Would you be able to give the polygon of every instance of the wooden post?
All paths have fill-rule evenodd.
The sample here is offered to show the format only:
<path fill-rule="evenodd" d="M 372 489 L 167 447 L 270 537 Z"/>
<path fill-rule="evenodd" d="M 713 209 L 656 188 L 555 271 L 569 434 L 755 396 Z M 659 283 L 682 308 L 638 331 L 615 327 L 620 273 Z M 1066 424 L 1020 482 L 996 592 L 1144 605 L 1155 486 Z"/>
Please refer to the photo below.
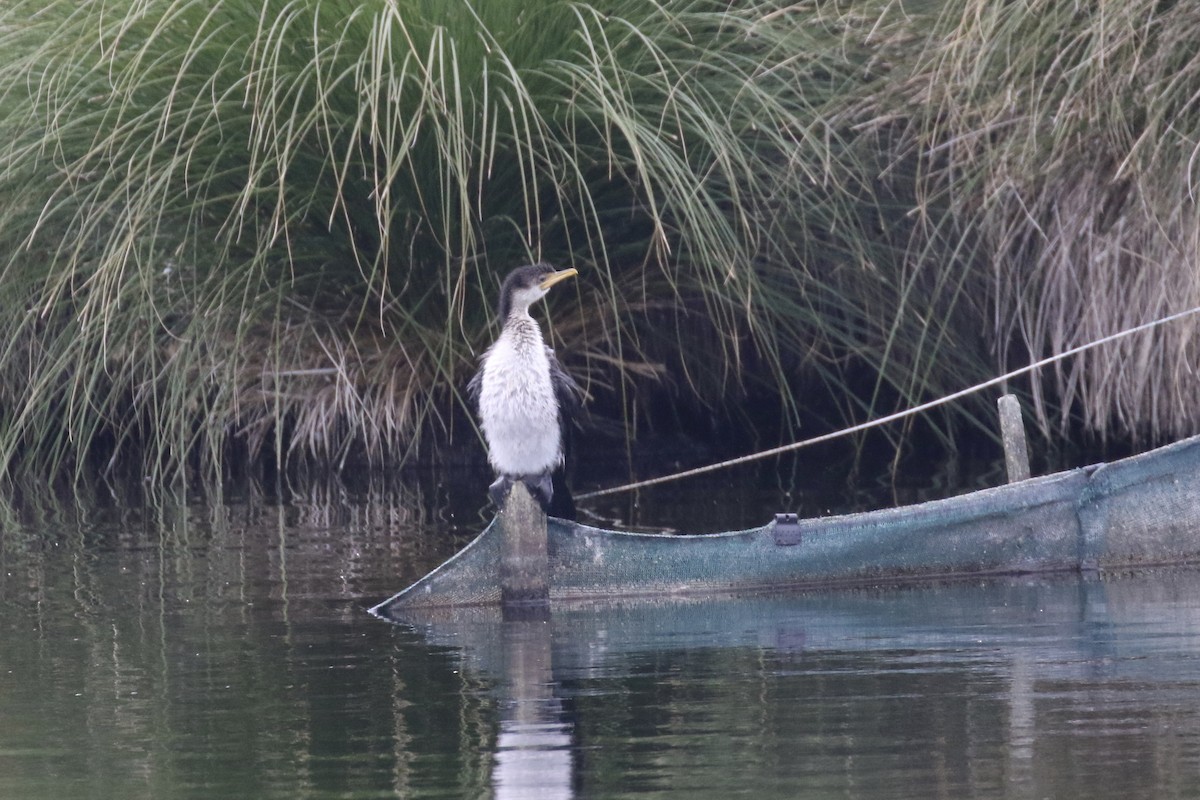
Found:
<path fill-rule="evenodd" d="M 549 576 L 547 519 L 540 506 L 532 497 L 523 483 L 516 481 L 511 487 L 500 517 L 503 533 L 500 572 L 502 605 L 506 607 L 530 607 L 547 606 L 549 601 Z"/>
<path fill-rule="evenodd" d="M 1009 483 L 1028 479 L 1031 474 L 1026 436 L 1022 418 L 1019 400 L 1013 394 L 1006 394 L 999 398 L 998 402 L 1002 439 Z"/>

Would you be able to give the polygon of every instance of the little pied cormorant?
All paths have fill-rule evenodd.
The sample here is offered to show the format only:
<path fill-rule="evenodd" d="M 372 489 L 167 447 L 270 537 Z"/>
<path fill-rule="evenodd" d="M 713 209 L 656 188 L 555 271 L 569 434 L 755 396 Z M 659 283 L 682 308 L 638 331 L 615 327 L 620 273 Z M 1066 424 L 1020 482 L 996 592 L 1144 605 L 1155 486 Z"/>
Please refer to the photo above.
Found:
<path fill-rule="evenodd" d="M 501 508 L 513 482 L 521 480 L 549 514 L 554 493 L 552 476 L 564 463 L 564 429 L 568 414 L 578 407 L 581 391 L 572 378 L 563 370 L 551 348 L 545 344 L 539 323 L 528 313 L 531 305 L 545 296 L 553 285 L 578 273 L 574 268 L 559 271 L 542 263 L 520 267 L 509 274 L 502 284 L 498 311 L 502 327 L 500 334 L 481 359 L 481 366 L 468 387 L 477 404 L 481 427 L 487 444 L 489 460 L 498 476 L 488 491 L 494 503 Z M 564 483 L 559 486 L 560 497 L 554 511 L 557 516 L 566 516 L 572 505 Z"/>

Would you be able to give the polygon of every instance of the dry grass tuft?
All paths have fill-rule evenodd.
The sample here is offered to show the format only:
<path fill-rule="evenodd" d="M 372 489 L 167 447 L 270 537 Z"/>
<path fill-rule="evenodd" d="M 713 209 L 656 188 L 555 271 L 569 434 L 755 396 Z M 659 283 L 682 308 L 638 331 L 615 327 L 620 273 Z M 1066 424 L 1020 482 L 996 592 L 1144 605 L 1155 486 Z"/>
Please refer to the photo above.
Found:
<path fill-rule="evenodd" d="M 980 272 L 990 276 L 987 304 L 988 332 L 999 370 L 1074 347 L 1129 327 L 1200 305 L 1200 219 L 1196 198 L 1200 179 L 1200 89 L 1200 8 L 1188 3 L 1103 2 L 1085 7 L 1043 0 L 1015 5 L 980 2 L 946 4 L 905 79 L 907 103 L 927 112 L 913 117 L 912 140 L 929 162 L 928 191 L 944 196 L 947 208 L 973 246 Z M 1195 322 L 1183 322 L 1091 351 L 1034 380 L 1032 391 L 1042 428 L 1066 431 L 1076 418 L 1097 435 L 1156 439 L 1173 438 L 1200 431 L 1200 389 Z"/>

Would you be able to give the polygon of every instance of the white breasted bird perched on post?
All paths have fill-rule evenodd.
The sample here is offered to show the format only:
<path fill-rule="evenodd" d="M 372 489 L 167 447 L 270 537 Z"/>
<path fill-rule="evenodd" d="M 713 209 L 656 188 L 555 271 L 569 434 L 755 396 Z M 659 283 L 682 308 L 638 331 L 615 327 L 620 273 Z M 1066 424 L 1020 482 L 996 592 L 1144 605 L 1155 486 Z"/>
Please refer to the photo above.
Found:
<path fill-rule="evenodd" d="M 482 357 L 480 369 L 467 388 L 477 404 L 481 427 L 487 444 L 489 460 L 498 477 L 488 491 L 494 503 L 501 508 L 513 481 L 523 481 L 548 514 L 555 494 L 552 477 L 564 463 L 564 429 L 569 416 L 579 406 L 580 388 L 560 365 L 552 349 L 546 345 L 539 323 L 528 313 L 531 305 L 545 296 L 553 285 L 578 273 L 576 269 L 557 270 L 541 263 L 521 267 L 511 272 L 502 284 L 498 309 L 502 328 L 498 337 Z M 560 482 L 557 509 L 574 510 L 564 483 Z"/>

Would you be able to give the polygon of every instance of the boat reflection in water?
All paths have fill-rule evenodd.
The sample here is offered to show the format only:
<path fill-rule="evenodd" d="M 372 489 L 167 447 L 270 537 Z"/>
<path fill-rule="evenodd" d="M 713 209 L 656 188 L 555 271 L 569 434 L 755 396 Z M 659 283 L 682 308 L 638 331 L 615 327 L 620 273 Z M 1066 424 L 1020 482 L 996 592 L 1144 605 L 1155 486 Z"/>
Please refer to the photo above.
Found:
<path fill-rule="evenodd" d="M 1200 715 L 1192 694 L 1200 678 L 1200 574 L 1184 569 L 1121 578 L 1086 576 L 989 579 L 881 590 L 863 589 L 795 595 L 554 606 L 542 615 L 506 615 L 498 607 L 412 610 L 400 622 L 433 646 L 457 648 L 465 668 L 495 685 L 500 716 L 492 775 L 495 797 L 563 798 L 600 791 L 618 776 L 645 782 L 631 794 L 674 786 L 696 797 L 718 797 L 751 785 L 759 797 L 818 797 L 849 790 L 857 797 L 977 796 L 1038 797 L 1085 789 L 1092 798 L 1155 796 L 1153 787 L 1186 785 L 1200 778 Z"/>

